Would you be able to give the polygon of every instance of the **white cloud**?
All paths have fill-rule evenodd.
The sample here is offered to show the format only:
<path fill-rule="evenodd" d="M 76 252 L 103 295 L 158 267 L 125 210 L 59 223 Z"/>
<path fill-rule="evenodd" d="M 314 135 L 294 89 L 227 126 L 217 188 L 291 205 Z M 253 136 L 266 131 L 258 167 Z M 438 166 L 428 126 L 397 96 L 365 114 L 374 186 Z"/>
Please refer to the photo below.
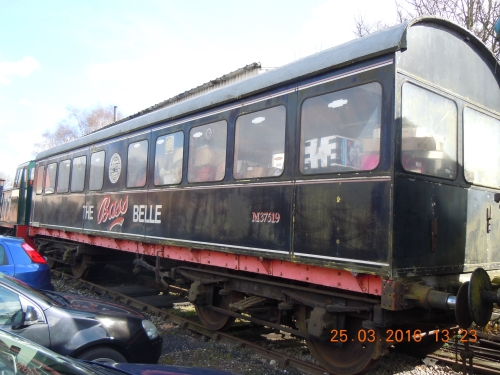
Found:
<path fill-rule="evenodd" d="M 31 107 L 33 106 L 33 102 L 31 100 L 23 98 L 22 97 L 19 101 L 19 104 Z"/>
<path fill-rule="evenodd" d="M 36 59 L 30 56 L 28 56 L 17 62 L 0 62 L 0 84 L 7 84 L 10 82 L 9 79 L 12 76 L 18 76 L 25 77 L 29 75 L 36 70 L 40 68 L 40 65 Z"/>

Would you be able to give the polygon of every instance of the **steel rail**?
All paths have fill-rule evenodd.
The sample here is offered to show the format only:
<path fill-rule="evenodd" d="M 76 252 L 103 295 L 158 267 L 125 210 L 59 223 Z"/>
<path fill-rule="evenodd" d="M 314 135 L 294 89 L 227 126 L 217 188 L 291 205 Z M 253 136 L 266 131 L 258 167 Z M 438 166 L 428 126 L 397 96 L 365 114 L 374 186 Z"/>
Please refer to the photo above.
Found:
<path fill-rule="evenodd" d="M 482 346 L 485 345 L 495 344 L 495 342 L 488 340 L 482 339 L 475 343 L 471 342 L 469 344 L 469 349 L 474 352 L 473 361 L 473 367 L 474 371 L 486 374 L 500 374 L 500 354 L 497 349 L 493 349 Z M 458 357 L 458 362 L 462 369 L 462 359 L 460 353 L 465 349 L 465 345 L 462 343 L 450 343 L 451 348 L 442 348 L 438 350 L 433 354 L 427 356 L 429 357 L 450 364 L 456 363 Z M 467 361 L 466 367 L 468 371 L 470 368 L 469 362 Z"/>

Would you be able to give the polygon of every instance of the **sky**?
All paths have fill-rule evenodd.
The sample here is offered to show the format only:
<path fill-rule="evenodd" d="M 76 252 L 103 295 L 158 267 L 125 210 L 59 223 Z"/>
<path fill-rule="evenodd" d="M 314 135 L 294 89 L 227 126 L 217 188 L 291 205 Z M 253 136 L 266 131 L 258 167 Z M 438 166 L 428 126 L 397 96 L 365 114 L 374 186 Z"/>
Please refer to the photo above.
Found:
<path fill-rule="evenodd" d="M 39 142 L 45 130 L 54 130 L 58 123 L 68 116 L 66 108 L 70 106 L 85 109 L 98 105 L 116 105 L 123 116 L 128 116 L 178 94 L 254 62 L 260 62 L 263 68 L 275 68 L 320 51 L 354 39 L 355 17 L 361 16 L 369 22 L 381 21 L 394 25 L 396 18 L 395 0 L 254 0 L 245 2 L 233 0 L 84 0 L 0 0 L 0 174 L 14 175 L 17 165 L 34 158 L 34 143 Z"/>

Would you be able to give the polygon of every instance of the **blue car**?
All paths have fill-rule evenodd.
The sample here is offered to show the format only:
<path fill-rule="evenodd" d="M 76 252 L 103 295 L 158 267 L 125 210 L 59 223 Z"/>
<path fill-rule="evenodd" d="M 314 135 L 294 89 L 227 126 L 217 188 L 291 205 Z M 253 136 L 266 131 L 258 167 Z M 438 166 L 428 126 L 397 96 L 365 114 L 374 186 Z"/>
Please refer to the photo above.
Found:
<path fill-rule="evenodd" d="M 20 238 L 4 236 L 0 236 L 0 272 L 22 281 L 35 289 L 48 290 L 55 290 L 51 282 L 50 269 L 45 260 L 38 252 Z"/>

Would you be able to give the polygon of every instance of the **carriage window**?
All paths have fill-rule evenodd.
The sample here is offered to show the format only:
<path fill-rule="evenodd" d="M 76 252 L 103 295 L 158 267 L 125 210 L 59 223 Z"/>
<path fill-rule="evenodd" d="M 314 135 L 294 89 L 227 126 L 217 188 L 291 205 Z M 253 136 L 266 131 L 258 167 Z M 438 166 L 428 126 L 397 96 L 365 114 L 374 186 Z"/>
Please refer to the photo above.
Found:
<path fill-rule="evenodd" d="M 219 181 L 223 179 L 225 174 L 226 148 L 227 130 L 227 121 L 218 121 L 218 122 L 196 127 L 190 130 L 189 152 L 188 175 L 188 182 L 194 182 Z"/>
<path fill-rule="evenodd" d="M 182 176 L 183 150 L 184 134 L 183 132 L 177 132 L 175 133 L 158 137 L 156 142 L 155 161 L 154 184 L 159 185 L 177 184 L 181 182 Z"/>
<path fill-rule="evenodd" d="M 70 160 L 66 160 L 59 163 L 59 170 L 57 188 L 57 192 L 59 193 L 63 193 L 68 192 L 69 184 L 70 170 L 71 162 Z"/>
<path fill-rule="evenodd" d="M 104 166 L 105 158 L 105 151 L 102 151 L 91 154 L 91 161 L 89 181 L 89 190 L 101 190 L 103 185 Z"/>
<path fill-rule="evenodd" d="M 469 108 L 464 108 L 464 172 L 466 180 L 471 183 L 497 188 L 500 186 L 500 150 L 498 147 L 500 140 L 500 121 L 485 114 Z"/>
<path fill-rule="evenodd" d="M 15 188 L 19 188 L 21 183 L 22 171 L 22 169 L 18 169 L 16 172 L 16 174 L 13 186 Z"/>
<path fill-rule="evenodd" d="M 457 171 L 457 108 L 454 101 L 412 84 L 407 83 L 403 85 L 402 98 L 402 124 L 401 161 L 404 169 L 408 171 L 450 179 L 455 178 Z"/>
<path fill-rule="evenodd" d="M 381 85 L 375 82 L 307 99 L 302 105 L 301 124 L 301 157 L 300 169 L 303 174 L 344 172 L 374 169 L 378 165 L 380 157 L 380 134 L 382 95 Z"/>
<path fill-rule="evenodd" d="M 136 143 L 131 143 L 128 148 L 127 175 L 127 187 L 141 187 L 145 186 L 146 182 L 147 163 L 148 145 L 148 141 L 146 140 L 135 142 Z"/>
<path fill-rule="evenodd" d="M 82 192 L 84 189 L 85 176 L 86 162 L 86 156 L 82 156 L 73 159 L 73 165 L 71 177 L 71 192 Z"/>
<path fill-rule="evenodd" d="M 40 166 L 37 170 L 36 193 L 38 195 L 42 194 L 43 188 L 43 182 L 44 170 L 44 166 Z"/>
<path fill-rule="evenodd" d="M 240 116 L 236 119 L 235 154 L 233 172 L 235 179 L 254 178 L 280 176 L 283 172 L 285 154 L 284 153 L 286 115 L 286 108 L 282 106 L 272 108 Z"/>
<path fill-rule="evenodd" d="M 55 186 L 57 170 L 57 163 L 52 163 L 47 166 L 45 181 L 44 194 L 53 194 L 55 191 Z"/>

